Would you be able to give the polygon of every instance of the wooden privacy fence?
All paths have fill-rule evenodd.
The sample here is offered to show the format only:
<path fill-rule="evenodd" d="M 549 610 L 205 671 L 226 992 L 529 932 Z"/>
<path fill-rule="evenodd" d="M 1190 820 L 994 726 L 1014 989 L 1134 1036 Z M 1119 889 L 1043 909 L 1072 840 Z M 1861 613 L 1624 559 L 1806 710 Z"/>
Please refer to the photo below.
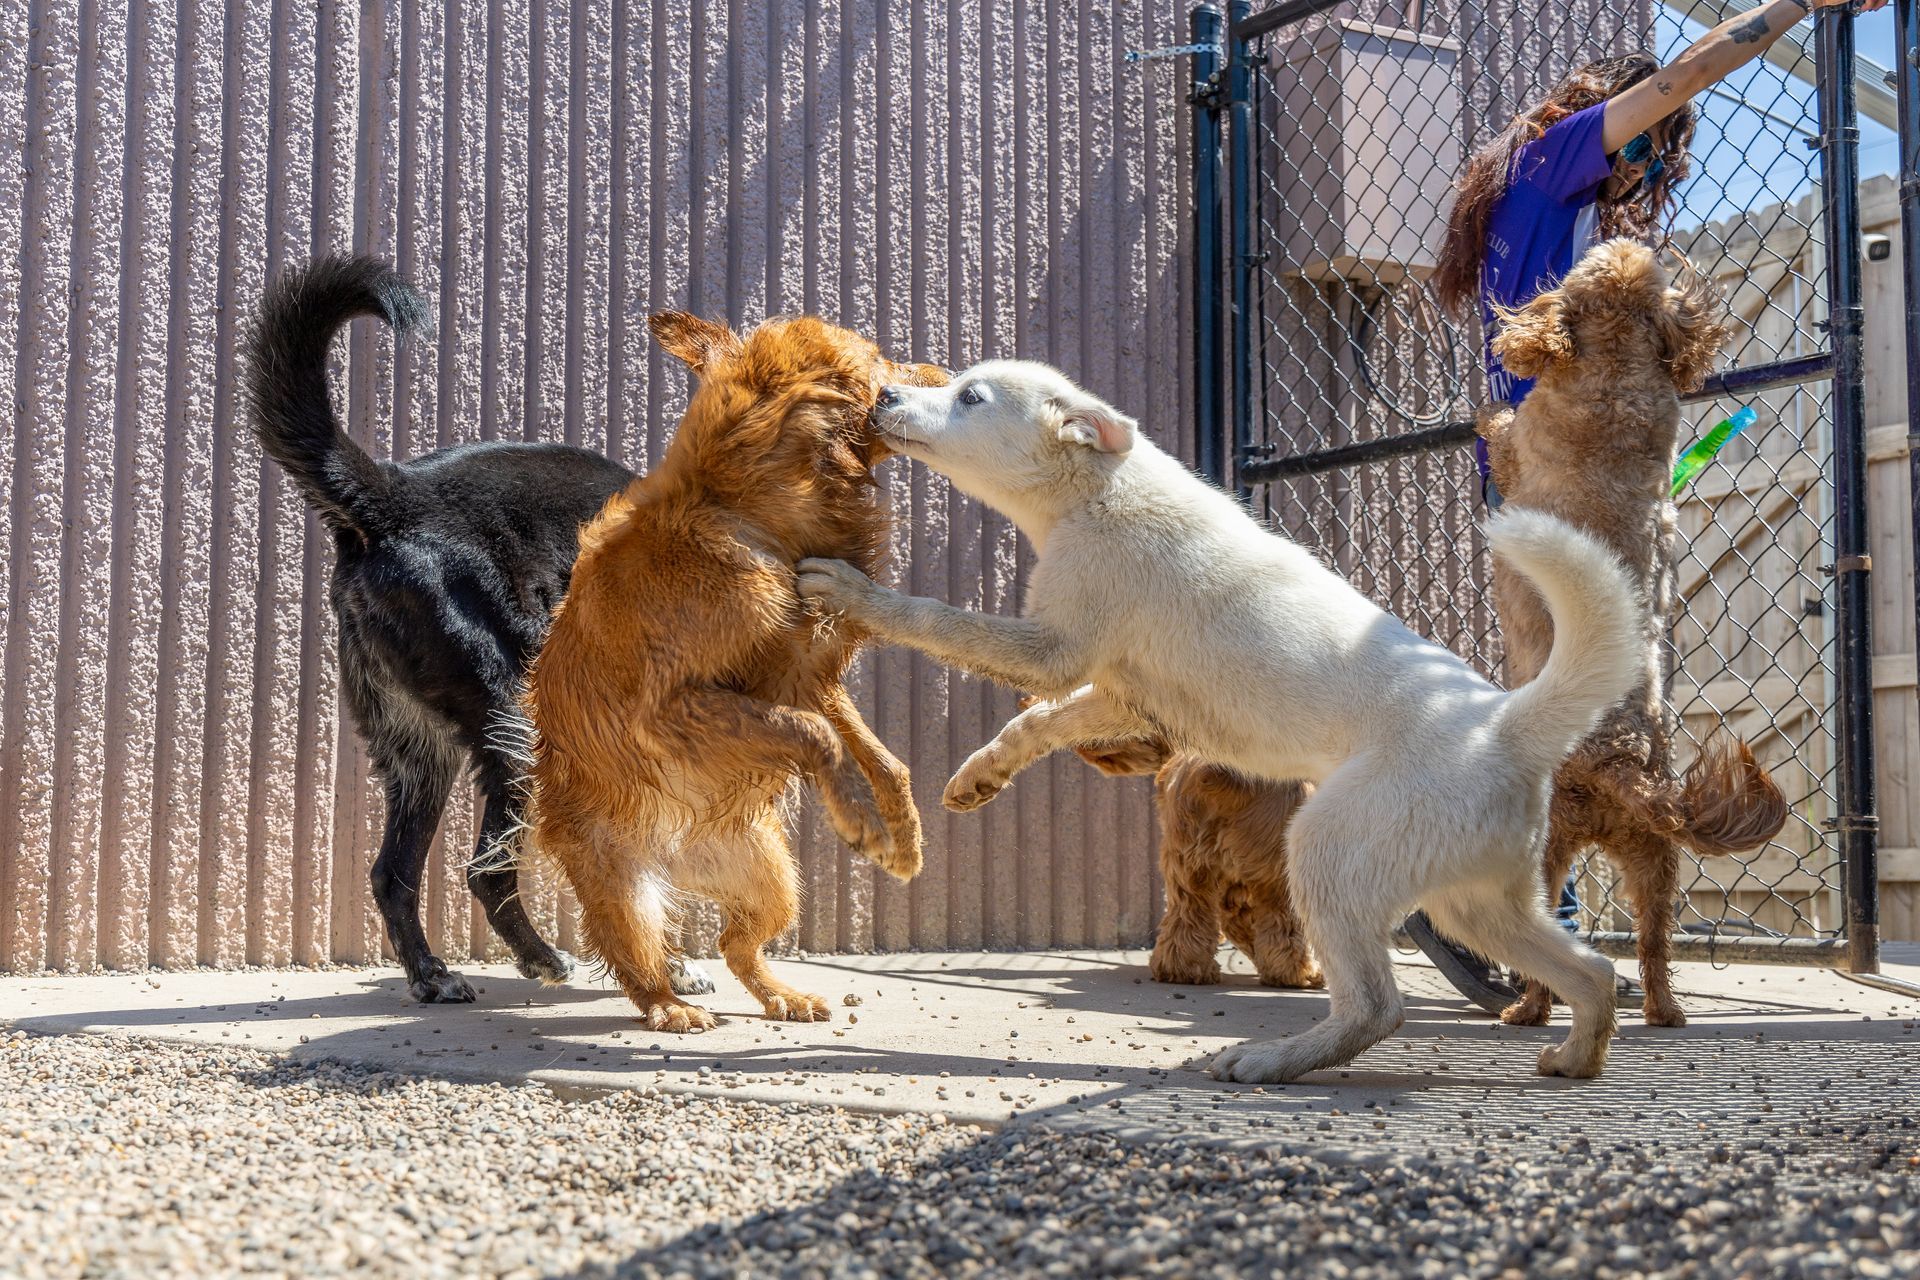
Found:
<path fill-rule="evenodd" d="M 1724 448 L 1718 464 L 1681 495 L 1680 536 L 1688 549 L 1678 583 L 1684 605 L 1673 639 L 1682 661 L 1669 698 L 1697 738 L 1720 719 L 1752 745 L 1796 805 L 1796 816 L 1777 844 L 1729 863 L 1705 863 L 1687 888 L 1687 920 L 1744 919 L 1766 929 L 1810 937 L 1844 922 L 1840 868 L 1823 839 L 1836 760 L 1832 730 L 1830 577 L 1832 492 L 1826 465 L 1832 447 L 1823 386 L 1813 385 L 1691 405 L 1688 416 L 1701 431 L 1749 402 L 1760 421 Z M 1878 766 L 1882 935 L 1899 941 L 1920 938 L 1920 797 L 1913 787 L 1915 696 L 1913 573 L 1901 296 L 1898 253 L 1864 262 L 1867 453 L 1874 591 L 1872 647 L 1875 750 Z M 1740 334 L 1728 362 L 1753 363 L 1775 351 L 1803 355 L 1823 348 L 1825 311 L 1806 282 L 1820 278 L 1817 201 L 1812 196 L 1707 227 L 1694 238 L 1689 256 L 1726 294 Z M 1863 183 L 1860 220 L 1867 235 L 1897 233 L 1899 192 L 1889 177 Z"/>

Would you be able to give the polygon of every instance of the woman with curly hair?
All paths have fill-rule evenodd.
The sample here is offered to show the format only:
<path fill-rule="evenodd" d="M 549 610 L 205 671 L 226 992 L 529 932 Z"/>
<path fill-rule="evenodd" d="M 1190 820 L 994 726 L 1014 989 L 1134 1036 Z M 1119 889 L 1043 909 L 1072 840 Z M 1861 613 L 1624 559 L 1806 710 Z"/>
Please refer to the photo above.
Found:
<path fill-rule="evenodd" d="M 1492 349 L 1496 307 L 1518 308 L 1553 286 L 1589 248 L 1606 239 L 1625 235 L 1651 243 L 1664 240 L 1685 177 L 1697 118 L 1691 99 L 1760 56 L 1789 29 L 1815 10 L 1853 3 L 1863 12 L 1883 8 L 1888 0 L 1765 0 L 1757 7 L 1724 20 L 1664 67 L 1644 52 L 1596 60 L 1575 71 L 1474 154 L 1458 181 L 1441 262 L 1432 283 L 1442 306 L 1457 317 L 1477 303 L 1485 332 L 1484 360 L 1490 401 L 1519 404 L 1533 383 L 1508 373 Z M 1408 934 L 1467 998 L 1496 1014 L 1518 995 L 1486 962 L 1437 935 L 1423 913 L 1407 920 Z M 1578 901 L 1571 880 L 1562 892 L 1557 915 L 1569 932 L 1577 928 Z M 1499 506 L 1482 440 L 1475 443 L 1483 495 L 1490 508 Z"/>

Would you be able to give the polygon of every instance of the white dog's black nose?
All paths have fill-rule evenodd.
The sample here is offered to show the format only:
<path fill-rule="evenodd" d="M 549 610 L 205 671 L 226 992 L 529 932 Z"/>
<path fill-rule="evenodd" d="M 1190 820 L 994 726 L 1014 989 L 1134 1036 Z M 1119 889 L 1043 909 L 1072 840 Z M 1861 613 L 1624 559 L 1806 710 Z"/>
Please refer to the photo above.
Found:
<path fill-rule="evenodd" d="M 899 403 L 901 398 L 897 389 L 892 386 L 883 386 L 878 394 L 876 408 L 885 409 L 893 407 Z"/>

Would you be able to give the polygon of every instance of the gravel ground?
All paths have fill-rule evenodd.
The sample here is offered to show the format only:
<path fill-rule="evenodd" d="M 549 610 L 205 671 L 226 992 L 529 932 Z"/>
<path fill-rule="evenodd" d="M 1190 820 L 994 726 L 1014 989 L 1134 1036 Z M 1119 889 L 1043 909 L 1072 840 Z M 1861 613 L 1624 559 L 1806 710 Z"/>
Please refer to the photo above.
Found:
<path fill-rule="evenodd" d="M 1910 1143 L 1860 1142 L 1856 1126 L 1791 1151 L 1734 1152 L 1679 1138 L 1669 1147 L 1570 1139 L 1522 1157 L 1480 1151 L 1374 1153 L 1335 1161 L 1301 1151 L 1258 1152 L 1021 1126 L 991 1134 L 932 1117 L 860 1115 L 830 1109 L 636 1093 L 570 1101 L 540 1087 L 459 1083 L 327 1063 L 295 1063 L 253 1051 L 0 1031 L 0 1275 L 41 1276 L 269 1275 L 520 1276 L 1158 1275 L 1445 1276 L 1908 1276 L 1920 1274 L 1920 1195 Z"/>

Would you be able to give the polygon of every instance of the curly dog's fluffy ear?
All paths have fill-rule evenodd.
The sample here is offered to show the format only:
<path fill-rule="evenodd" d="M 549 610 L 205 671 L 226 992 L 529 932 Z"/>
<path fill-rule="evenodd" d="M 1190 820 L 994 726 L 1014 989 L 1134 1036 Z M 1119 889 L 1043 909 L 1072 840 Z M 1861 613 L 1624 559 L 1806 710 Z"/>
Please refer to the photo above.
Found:
<path fill-rule="evenodd" d="M 1535 378 L 1573 362 L 1575 351 L 1573 335 L 1566 322 L 1564 292 L 1556 289 L 1541 294 L 1518 309 L 1495 308 L 1500 330 L 1493 343 L 1493 350 L 1509 373 L 1520 378 Z"/>
<path fill-rule="evenodd" d="M 1724 301 L 1711 283 L 1687 270 L 1676 285 L 1666 289 L 1658 318 L 1662 355 L 1669 365 L 1675 389 L 1683 394 L 1698 389 L 1713 368 L 1731 333 L 1719 318 L 1724 310 Z"/>
<path fill-rule="evenodd" d="M 741 341 L 726 325 L 710 321 L 680 311 L 667 311 L 649 315 L 648 325 L 654 337 L 666 351 L 682 361 L 697 374 L 716 358 L 736 356 L 742 351 Z"/>

